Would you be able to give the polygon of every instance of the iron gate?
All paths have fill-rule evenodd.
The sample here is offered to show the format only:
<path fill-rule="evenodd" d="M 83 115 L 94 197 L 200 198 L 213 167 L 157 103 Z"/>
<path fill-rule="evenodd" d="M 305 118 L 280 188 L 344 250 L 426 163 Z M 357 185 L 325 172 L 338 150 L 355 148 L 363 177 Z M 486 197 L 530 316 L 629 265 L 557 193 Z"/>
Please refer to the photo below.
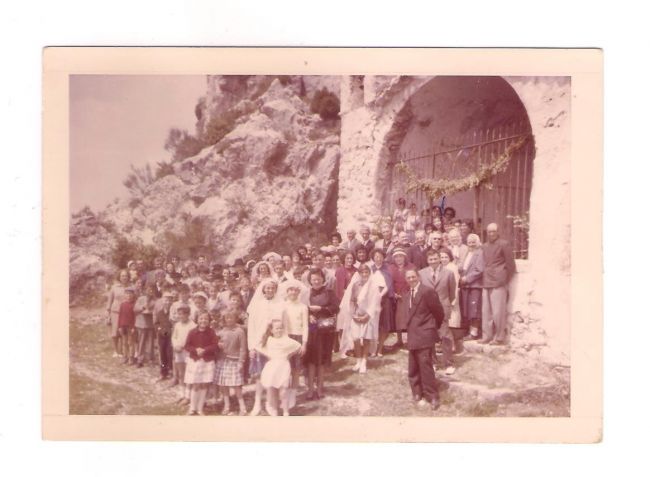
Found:
<path fill-rule="evenodd" d="M 434 205 L 440 205 L 440 200 L 433 204 L 422 191 L 405 193 L 404 176 L 393 170 L 396 164 L 403 162 L 420 178 L 455 179 L 466 177 L 478 169 L 480 165 L 492 162 L 506 151 L 507 147 L 523 138 L 524 144 L 514 152 L 506 169 L 492 179 L 492 189 L 484 184 L 467 193 L 473 195 L 471 210 L 462 212 L 454 205 L 454 198 L 460 194 L 445 198 L 446 205 L 457 209 L 457 218 L 473 220 L 475 230 L 484 239 L 484 230 L 487 224 L 494 222 L 498 224 L 501 237 L 509 241 L 513 248 L 516 258 L 528 258 L 528 228 L 534 152 L 534 141 L 528 120 L 488 129 L 473 131 L 461 136 L 442 140 L 428 150 L 402 152 L 389 164 L 392 187 L 389 194 L 391 213 L 396 204 L 397 198 L 404 197 L 408 203 L 415 202 L 420 212 Z"/>

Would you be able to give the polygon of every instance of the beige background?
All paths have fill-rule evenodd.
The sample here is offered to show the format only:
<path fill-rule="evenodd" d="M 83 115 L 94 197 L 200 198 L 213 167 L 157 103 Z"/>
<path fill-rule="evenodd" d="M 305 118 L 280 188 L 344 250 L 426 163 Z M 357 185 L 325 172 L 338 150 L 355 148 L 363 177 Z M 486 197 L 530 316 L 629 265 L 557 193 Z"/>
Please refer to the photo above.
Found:
<path fill-rule="evenodd" d="M 483 49 L 303 49 L 51 48 L 44 51 L 43 208 L 43 437 L 50 439 L 182 440 L 389 441 L 442 441 L 543 442 L 594 442 L 602 437 L 602 239 L 598 231 L 602 230 L 602 54 L 599 50 Z M 207 418 L 139 416 L 68 416 L 68 246 L 69 192 L 68 159 L 68 74 L 373 74 L 572 75 L 572 238 L 571 355 L 572 375 L 571 418 L 391 418 L 295 417 L 282 421 L 266 418 Z"/>

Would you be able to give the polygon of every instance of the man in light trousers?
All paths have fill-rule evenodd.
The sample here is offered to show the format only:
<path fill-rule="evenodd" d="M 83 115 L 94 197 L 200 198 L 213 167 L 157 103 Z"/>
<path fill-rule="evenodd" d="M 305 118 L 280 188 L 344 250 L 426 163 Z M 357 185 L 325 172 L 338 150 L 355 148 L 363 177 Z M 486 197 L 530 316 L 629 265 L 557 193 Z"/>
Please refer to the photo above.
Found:
<path fill-rule="evenodd" d="M 516 267 L 512 250 L 507 241 L 499 238 L 497 224 L 492 223 L 487 226 L 487 241 L 483 246 L 483 253 L 485 265 L 483 277 L 482 306 L 482 327 L 483 339 L 478 343 L 486 344 L 490 342 L 495 345 L 505 345 L 507 341 L 507 312 L 508 284 L 516 271 Z"/>

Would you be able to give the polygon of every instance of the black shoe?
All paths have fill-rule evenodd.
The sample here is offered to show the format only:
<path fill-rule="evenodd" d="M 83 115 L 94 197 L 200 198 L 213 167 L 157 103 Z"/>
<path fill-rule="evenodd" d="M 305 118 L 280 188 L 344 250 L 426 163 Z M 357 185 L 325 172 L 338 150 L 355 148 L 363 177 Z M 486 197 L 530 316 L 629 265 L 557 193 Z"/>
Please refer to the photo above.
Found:
<path fill-rule="evenodd" d="M 136 367 L 138 368 L 142 368 L 144 366 L 142 362 L 138 362 L 140 363 L 137 363 Z"/>

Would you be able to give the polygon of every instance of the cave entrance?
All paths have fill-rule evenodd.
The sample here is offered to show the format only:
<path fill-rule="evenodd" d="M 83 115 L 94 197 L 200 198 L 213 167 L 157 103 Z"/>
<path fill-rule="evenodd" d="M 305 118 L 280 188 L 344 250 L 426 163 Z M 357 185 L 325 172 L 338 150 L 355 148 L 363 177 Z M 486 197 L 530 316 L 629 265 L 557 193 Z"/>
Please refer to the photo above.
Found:
<path fill-rule="evenodd" d="M 500 236 L 510 242 L 517 258 L 528 258 L 528 231 L 530 200 L 535 149 L 530 122 L 525 107 L 512 87 L 502 77 L 462 77 L 440 76 L 426 83 L 411 96 L 397 115 L 386 142 L 390 156 L 388 162 L 388 186 L 383 197 L 383 215 L 392 215 L 398 198 L 404 197 L 408 204 L 415 202 L 425 223 L 430 221 L 429 211 L 435 205 L 455 208 L 457 218 L 471 220 L 477 233 L 483 238 L 486 225 L 492 222 L 499 224 Z M 432 199 L 421 191 L 407 192 L 407 178 L 394 167 L 402 161 L 419 178 L 455 181 L 474 179 L 481 168 L 494 163 L 512 144 L 519 144 L 504 170 L 493 177 L 491 183 L 476 186 L 449 196 Z"/>

